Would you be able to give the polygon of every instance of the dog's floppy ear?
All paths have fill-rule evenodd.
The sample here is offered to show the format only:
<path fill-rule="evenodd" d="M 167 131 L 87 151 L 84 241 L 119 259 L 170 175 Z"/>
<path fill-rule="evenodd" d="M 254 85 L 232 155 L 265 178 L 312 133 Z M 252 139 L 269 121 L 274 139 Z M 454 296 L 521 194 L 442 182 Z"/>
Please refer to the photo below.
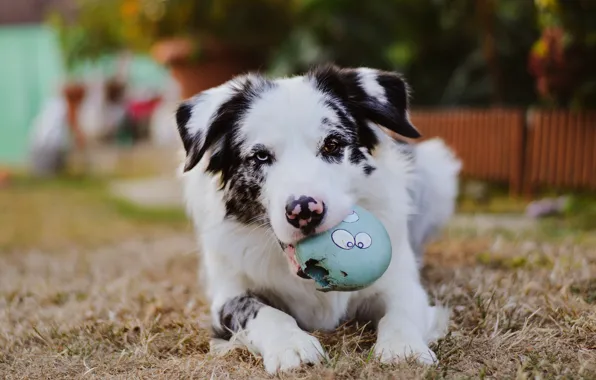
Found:
<path fill-rule="evenodd" d="M 315 68 L 309 72 L 309 76 L 314 79 L 318 88 L 322 91 L 330 94 L 340 99 L 347 104 L 350 108 L 370 121 L 408 138 L 417 138 L 421 136 L 409 120 L 408 111 L 408 99 L 409 93 L 408 86 L 402 76 L 396 73 L 366 68 L 355 68 L 341 69 L 332 65 L 326 65 Z"/>
<path fill-rule="evenodd" d="M 209 149 L 234 127 L 235 120 L 234 115 L 238 114 L 244 100 L 242 91 L 251 85 L 251 76 L 238 77 L 220 86 L 205 91 L 181 103 L 178 107 L 176 113 L 176 121 L 178 129 L 186 154 L 186 159 L 184 170 L 186 172 L 194 168 Z"/>

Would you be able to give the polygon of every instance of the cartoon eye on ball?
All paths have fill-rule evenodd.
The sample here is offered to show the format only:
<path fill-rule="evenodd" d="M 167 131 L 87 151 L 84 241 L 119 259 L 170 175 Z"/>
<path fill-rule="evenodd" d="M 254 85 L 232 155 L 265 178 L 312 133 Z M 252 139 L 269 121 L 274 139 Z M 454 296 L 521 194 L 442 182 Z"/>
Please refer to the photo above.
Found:
<path fill-rule="evenodd" d="M 359 232 L 355 237 L 355 243 L 358 248 L 362 249 L 366 249 L 371 246 L 372 242 L 372 239 L 370 235 L 366 233 L 362 232 Z"/>
<path fill-rule="evenodd" d="M 352 213 L 347 216 L 343 219 L 343 222 L 350 223 L 358 222 L 359 218 L 358 214 L 354 211 L 352 211 Z"/>
<path fill-rule="evenodd" d="M 372 239 L 370 235 L 364 232 L 359 233 L 354 236 L 346 230 L 340 229 L 333 232 L 331 236 L 333 242 L 339 247 L 345 250 L 350 250 L 356 247 L 360 249 L 365 249 L 369 248 L 372 244 Z"/>

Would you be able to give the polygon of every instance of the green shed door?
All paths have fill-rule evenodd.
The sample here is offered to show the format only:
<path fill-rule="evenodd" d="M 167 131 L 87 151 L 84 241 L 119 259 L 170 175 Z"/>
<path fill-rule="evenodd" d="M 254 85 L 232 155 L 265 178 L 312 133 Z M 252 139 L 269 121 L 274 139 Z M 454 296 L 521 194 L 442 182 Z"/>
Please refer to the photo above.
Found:
<path fill-rule="evenodd" d="M 33 120 L 40 110 L 45 100 L 57 89 L 58 81 L 62 76 L 62 63 L 56 38 L 50 29 L 43 26 L 30 26 L 0 27 L 0 165 L 20 165 L 24 163 L 27 157 L 27 150 L 30 131 Z"/>

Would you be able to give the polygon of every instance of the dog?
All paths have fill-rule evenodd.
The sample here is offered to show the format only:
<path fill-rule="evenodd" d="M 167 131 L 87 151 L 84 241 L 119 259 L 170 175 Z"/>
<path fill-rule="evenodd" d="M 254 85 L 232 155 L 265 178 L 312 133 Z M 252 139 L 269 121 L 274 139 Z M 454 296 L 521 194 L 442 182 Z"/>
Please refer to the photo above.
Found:
<path fill-rule="evenodd" d="M 428 345 L 446 333 L 449 310 L 431 305 L 418 277 L 423 244 L 437 232 L 453 213 L 460 163 L 442 140 L 430 140 L 414 145 L 396 142 L 383 128 L 407 138 L 418 138 L 420 134 L 410 121 L 408 113 L 408 86 L 400 74 L 366 68 L 339 68 L 331 64 L 312 68 L 304 75 L 272 80 L 255 73 L 240 76 L 181 103 L 176 112 L 176 122 L 185 152 L 181 173 L 187 210 L 194 223 L 201 255 L 203 285 L 210 302 L 214 338 L 227 340 L 236 337 L 262 358 L 266 371 L 273 373 L 294 369 L 305 363 L 318 363 L 327 357 L 319 341 L 308 332 L 332 330 L 347 320 L 355 319 L 375 324 L 378 335 L 373 354 L 383 362 L 394 363 L 412 355 L 421 363 L 435 363 L 436 357 Z M 306 237 L 325 231 L 339 224 L 356 203 L 374 213 L 384 224 L 389 233 L 393 249 L 391 264 L 381 278 L 365 289 L 351 292 L 319 292 L 297 264 L 294 255 L 295 244 Z"/>

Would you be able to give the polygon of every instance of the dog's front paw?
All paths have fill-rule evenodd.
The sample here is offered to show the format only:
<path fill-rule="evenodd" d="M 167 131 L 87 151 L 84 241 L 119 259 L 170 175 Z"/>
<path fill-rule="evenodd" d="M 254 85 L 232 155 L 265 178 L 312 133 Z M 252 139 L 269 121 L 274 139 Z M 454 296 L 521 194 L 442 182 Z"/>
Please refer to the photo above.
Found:
<path fill-rule="evenodd" d="M 375 356 L 383 363 L 396 363 L 406 359 L 407 358 L 413 358 L 422 364 L 431 365 L 436 363 L 437 359 L 435 354 L 425 343 L 410 343 L 389 339 L 377 342 L 374 349 Z"/>
<path fill-rule="evenodd" d="M 279 371 L 287 371 L 298 367 L 302 364 L 307 363 L 317 364 L 326 356 L 319 340 L 303 331 L 299 330 L 277 338 L 279 339 L 271 341 L 269 345 L 265 347 L 262 353 L 265 368 L 268 373 L 273 374 Z"/>

